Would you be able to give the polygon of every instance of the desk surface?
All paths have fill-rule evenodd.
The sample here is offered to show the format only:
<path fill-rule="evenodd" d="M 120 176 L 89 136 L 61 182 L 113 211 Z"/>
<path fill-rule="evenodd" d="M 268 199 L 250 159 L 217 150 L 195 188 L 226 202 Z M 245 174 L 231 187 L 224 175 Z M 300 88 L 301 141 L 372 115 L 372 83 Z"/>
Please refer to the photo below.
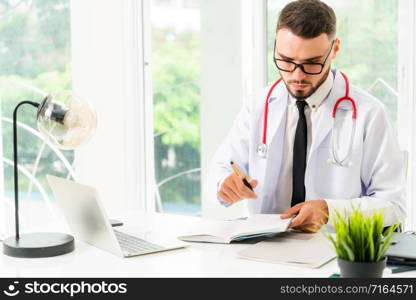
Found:
<path fill-rule="evenodd" d="M 56 257 L 37 259 L 25 259 L 9 257 L 1 254 L 0 263 L 0 276 L 5 277 L 329 277 L 332 273 L 339 272 L 335 259 L 318 269 L 311 269 L 254 261 L 238 258 L 237 252 L 249 246 L 248 244 L 227 244 L 187 243 L 187 248 L 128 258 L 121 258 L 80 241 L 76 240 L 76 249 L 71 253 Z M 110 216 L 126 222 L 125 231 L 130 233 L 152 231 L 167 237 L 175 237 L 182 233 L 194 223 L 199 218 L 166 214 L 147 214 L 139 212 L 130 212 L 121 216 L 121 214 Z M 416 271 L 412 271 L 398 274 L 386 275 L 392 277 L 416 277 Z M 119 227 L 121 231 L 123 227 Z"/>

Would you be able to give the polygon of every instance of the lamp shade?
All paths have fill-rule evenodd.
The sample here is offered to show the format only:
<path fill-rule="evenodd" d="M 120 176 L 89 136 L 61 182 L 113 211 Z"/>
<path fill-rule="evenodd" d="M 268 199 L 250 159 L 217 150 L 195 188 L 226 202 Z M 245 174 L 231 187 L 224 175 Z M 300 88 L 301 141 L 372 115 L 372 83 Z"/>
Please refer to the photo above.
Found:
<path fill-rule="evenodd" d="M 96 130 L 97 122 L 96 114 L 89 102 L 84 98 L 71 91 L 61 91 L 57 93 L 48 95 L 38 107 L 37 118 L 37 123 L 38 129 L 45 137 L 59 148 L 68 150 L 73 149 L 81 145 L 90 140 Z"/>

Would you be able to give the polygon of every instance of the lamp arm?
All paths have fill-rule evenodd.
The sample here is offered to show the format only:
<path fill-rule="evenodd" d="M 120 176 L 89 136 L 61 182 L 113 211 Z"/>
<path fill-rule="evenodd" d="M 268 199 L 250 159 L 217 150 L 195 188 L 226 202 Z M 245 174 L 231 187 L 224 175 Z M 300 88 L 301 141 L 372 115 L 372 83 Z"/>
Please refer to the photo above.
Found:
<path fill-rule="evenodd" d="M 39 103 L 38 103 L 31 101 L 23 101 L 19 103 L 18 103 L 13 112 L 13 147 L 14 169 L 14 183 L 15 205 L 15 223 L 16 239 L 19 239 L 19 220 L 18 187 L 18 162 L 17 139 L 17 112 L 19 107 L 24 104 L 29 104 L 35 107 L 39 107 Z"/>

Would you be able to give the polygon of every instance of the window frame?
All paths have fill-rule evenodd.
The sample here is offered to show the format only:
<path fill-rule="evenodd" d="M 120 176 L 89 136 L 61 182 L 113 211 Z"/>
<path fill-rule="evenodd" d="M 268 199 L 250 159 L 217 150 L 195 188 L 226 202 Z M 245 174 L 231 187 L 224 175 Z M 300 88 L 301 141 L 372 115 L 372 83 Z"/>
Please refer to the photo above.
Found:
<path fill-rule="evenodd" d="M 406 186 L 406 200 L 408 216 L 403 229 L 407 230 L 416 228 L 416 205 L 413 200 L 416 192 L 416 136 L 413 129 L 416 125 L 416 120 L 414 116 L 416 112 L 416 59 L 414 53 L 416 53 L 416 20 L 416 3 L 411 0 L 399 1 L 399 15 L 398 20 L 399 24 L 398 59 L 399 63 L 398 72 L 398 89 L 399 93 L 398 112 L 398 136 L 401 149 L 408 153 L 407 163 Z"/>

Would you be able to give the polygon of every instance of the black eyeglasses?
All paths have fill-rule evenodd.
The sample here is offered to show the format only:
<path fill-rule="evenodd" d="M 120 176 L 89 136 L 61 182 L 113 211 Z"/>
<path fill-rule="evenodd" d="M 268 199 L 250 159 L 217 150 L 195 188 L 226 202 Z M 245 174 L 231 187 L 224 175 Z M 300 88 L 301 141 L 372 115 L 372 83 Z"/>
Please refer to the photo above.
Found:
<path fill-rule="evenodd" d="M 320 74 L 322 71 L 331 52 L 333 47 L 334 41 L 332 41 L 329 51 L 323 63 L 304 63 L 298 64 L 288 60 L 280 59 L 273 57 L 275 65 L 280 71 L 287 72 L 293 72 L 299 67 L 305 74 L 316 75 Z M 276 42 L 275 40 L 273 56 L 275 55 L 276 49 Z"/>

